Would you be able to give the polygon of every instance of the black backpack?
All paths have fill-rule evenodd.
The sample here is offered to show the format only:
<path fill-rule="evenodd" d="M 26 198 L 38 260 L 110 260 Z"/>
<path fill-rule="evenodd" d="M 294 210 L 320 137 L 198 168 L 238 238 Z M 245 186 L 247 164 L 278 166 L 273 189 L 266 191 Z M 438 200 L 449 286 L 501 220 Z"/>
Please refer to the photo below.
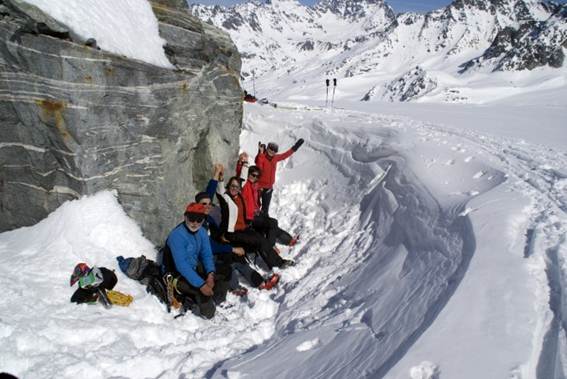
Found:
<path fill-rule="evenodd" d="M 163 275 L 167 274 L 171 274 L 175 277 L 179 277 L 181 275 L 176 268 L 172 253 L 167 243 L 159 250 L 157 260 L 160 267 L 161 273 Z"/>

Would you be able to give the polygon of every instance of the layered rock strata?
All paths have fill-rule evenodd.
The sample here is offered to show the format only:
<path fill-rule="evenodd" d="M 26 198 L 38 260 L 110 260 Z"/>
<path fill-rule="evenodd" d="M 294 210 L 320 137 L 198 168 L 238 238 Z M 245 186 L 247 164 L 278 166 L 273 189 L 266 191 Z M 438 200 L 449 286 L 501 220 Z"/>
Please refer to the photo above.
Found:
<path fill-rule="evenodd" d="M 167 42 L 165 51 L 175 70 L 158 67 L 99 50 L 93 42 L 77 36 L 70 30 L 38 9 L 19 0 L 0 0 L 0 176 L 0 232 L 36 223 L 65 201 L 106 189 L 114 189 L 127 213 L 139 223 L 147 237 L 156 243 L 162 243 L 169 229 L 181 219 L 184 205 L 206 185 L 213 162 L 233 162 L 238 149 L 242 117 L 242 91 L 239 84 L 240 56 L 227 34 L 189 15 L 184 2 L 160 0 L 151 4 L 159 22 L 160 34 Z"/>

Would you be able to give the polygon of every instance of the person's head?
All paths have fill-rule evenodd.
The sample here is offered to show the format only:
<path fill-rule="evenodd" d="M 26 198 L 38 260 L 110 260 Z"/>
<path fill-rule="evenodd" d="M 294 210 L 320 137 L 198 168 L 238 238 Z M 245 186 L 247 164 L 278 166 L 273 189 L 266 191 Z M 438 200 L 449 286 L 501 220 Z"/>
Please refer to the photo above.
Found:
<path fill-rule="evenodd" d="M 206 214 L 208 215 L 211 209 L 212 205 L 212 201 L 208 193 L 206 192 L 199 192 L 195 197 L 195 202 L 204 206 Z"/>
<path fill-rule="evenodd" d="M 257 181 L 261 173 L 260 169 L 256 166 L 254 165 L 249 168 L 248 175 L 248 180 L 254 183 Z"/>
<path fill-rule="evenodd" d="M 274 142 L 269 142 L 267 146 L 266 151 L 269 156 L 273 156 L 278 153 L 279 148 L 278 144 Z"/>
<path fill-rule="evenodd" d="M 230 196 L 232 197 L 236 196 L 240 191 L 241 189 L 241 182 L 239 177 L 234 176 L 229 179 L 229 180 L 226 186 L 226 189 Z"/>
<path fill-rule="evenodd" d="M 184 216 L 185 216 L 185 223 L 188 229 L 192 232 L 196 232 L 202 225 L 206 217 L 206 213 L 205 206 L 201 204 L 195 203 L 191 203 L 187 205 Z"/>

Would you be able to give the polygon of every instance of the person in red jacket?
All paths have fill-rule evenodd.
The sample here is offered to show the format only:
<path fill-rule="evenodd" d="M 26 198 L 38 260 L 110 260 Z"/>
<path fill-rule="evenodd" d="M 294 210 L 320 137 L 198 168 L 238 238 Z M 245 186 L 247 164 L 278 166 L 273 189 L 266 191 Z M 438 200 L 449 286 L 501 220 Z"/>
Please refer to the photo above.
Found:
<path fill-rule="evenodd" d="M 267 147 L 260 143 L 258 153 L 255 159 L 255 164 L 259 169 L 261 174 L 258 180 L 258 186 L 261 192 L 261 211 L 267 216 L 269 216 L 269 208 L 272 196 L 278 162 L 288 158 L 301 147 L 304 142 L 304 139 L 300 139 L 288 150 L 281 154 L 277 154 L 279 149 L 278 145 L 273 142 L 268 143 Z"/>
<path fill-rule="evenodd" d="M 297 242 L 299 236 L 293 237 L 287 232 L 280 228 L 277 220 L 262 213 L 261 208 L 258 180 L 260 176 L 260 169 L 256 166 L 251 166 L 248 170 L 247 175 L 247 179 L 242 189 L 241 194 L 245 204 L 246 213 L 245 216 L 247 222 L 251 224 L 254 229 L 260 232 L 264 235 L 272 246 L 276 242 L 293 247 Z"/>

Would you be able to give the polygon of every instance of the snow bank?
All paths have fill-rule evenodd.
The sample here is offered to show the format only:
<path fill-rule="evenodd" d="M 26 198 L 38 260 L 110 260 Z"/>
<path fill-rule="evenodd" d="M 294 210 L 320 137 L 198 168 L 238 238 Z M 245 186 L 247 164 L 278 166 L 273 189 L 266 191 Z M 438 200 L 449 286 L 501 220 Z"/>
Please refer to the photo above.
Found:
<path fill-rule="evenodd" d="M 77 377 L 99 379 L 111 377 L 145 378 L 150 377 L 177 378 L 181 372 L 194 377 L 202 377 L 205 371 L 217 362 L 262 342 L 274 332 L 273 317 L 278 307 L 266 292 L 251 291 L 247 304 L 240 304 L 240 299 L 230 295 L 224 309 L 220 309 L 214 321 L 208 322 L 192 316 L 174 320 L 164 307 L 137 282 L 129 279 L 117 269 L 116 256 L 145 256 L 155 260 L 155 250 L 151 243 L 144 238 L 137 224 L 126 216 L 112 192 L 102 192 L 96 195 L 65 203 L 46 219 L 34 226 L 0 234 L 0 278 L 3 294 L 0 298 L 0 364 L 1 370 L 25 378 L 66 378 Z M 74 267 L 79 262 L 116 269 L 118 279 L 117 290 L 133 295 L 135 300 L 128 308 L 116 307 L 106 311 L 101 305 L 76 305 L 69 302 L 75 288 L 69 288 L 69 278 Z"/>
<path fill-rule="evenodd" d="M 439 371 L 436 365 L 427 361 L 425 361 L 410 369 L 410 375 L 411 379 L 438 379 Z"/>
<path fill-rule="evenodd" d="M 173 68 L 173 66 L 166 57 L 163 48 L 166 41 L 159 36 L 158 23 L 148 0 L 67 0 L 63 1 L 43 0 L 23 0 L 29 3 L 35 5 L 58 21 L 66 25 L 83 39 L 95 38 L 99 47 L 104 50 L 130 58 L 140 60 L 160 67 Z"/>

